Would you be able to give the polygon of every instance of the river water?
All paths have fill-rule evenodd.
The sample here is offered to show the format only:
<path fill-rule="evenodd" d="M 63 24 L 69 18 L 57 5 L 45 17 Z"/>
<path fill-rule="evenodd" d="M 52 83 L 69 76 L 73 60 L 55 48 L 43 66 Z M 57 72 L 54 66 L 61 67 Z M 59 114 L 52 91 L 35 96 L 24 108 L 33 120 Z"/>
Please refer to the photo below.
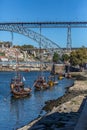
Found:
<path fill-rule="evenodd" d="M 44 105 L 45 105 L 45 101 L 58 98 L 58 97 L 63 96 L 66 90 L 65 88 L 74 82 L 70 79 L 66 79 L 60 80 L 59 81 L 58 85 L 55 86 L 43 91 L 34 91 L 33 84 L 35 80 L 39 74 L 40 73 L 36 71 L 32 72 L 21 72 L 21 75 L 24 76 L 26 80 L 25 81 L 26 86 L 30 86 L 32 89 L 32 93 L 30 97 L 28 97 L 20 99 L 15 99 L 11 96 L 10 91 L 10 83 L 11 79 L 15 74 L 15 72 L 0 72 L 0 130 L 15 130 L 20 127 L 25 125 L 39 116 L 44 114 L 45 112 L 41 110 Z M 48 72 L 44 72 L 43 75 L 45 76 L 49 76 L 50 73 Z"/>

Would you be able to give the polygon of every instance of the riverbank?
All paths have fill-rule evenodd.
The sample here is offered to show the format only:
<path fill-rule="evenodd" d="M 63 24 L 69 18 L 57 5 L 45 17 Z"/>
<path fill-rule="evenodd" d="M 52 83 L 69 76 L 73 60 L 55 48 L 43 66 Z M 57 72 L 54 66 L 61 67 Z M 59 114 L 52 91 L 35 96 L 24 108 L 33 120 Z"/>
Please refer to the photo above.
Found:
<path fill-rule="evenodd" d="M 48 129 L 53 130 L 73 130 L 75 126 L 76 125 L 82 110 L 84 106 L 87 94 L 87 80 L 86 82 L 87 78 L 87 74 L 85 73 L 79 73 L 81 74 L 73 75 L 76 79 L 73 86 L 68 88 L 68 89 L 65 95 L 58 99 L 54 100 L 53 100 L 46 102 L 46 104 L 43 109 L 47 111 L 47 113 L 46 115 L 35 120 L 30 123 L 22 128 L 18 129 L 21 130 L 50 130 Z"/>
<path fill-rule="evenodd" d="M 27 66 L 21 65 L 18 67 L 19 71 L 23 71 L 27 72 L 32 71 L 40 71 L 40 66 L 34 64 L 34 65 L 30 67 L 31 66 Z M 4 67 L 0 66 L 0 71 L 8 71 L 6 72 L 11 71 L 15 71 L 16 70 L 16 66 L 14 67 L 15 66 L 8 67 L 10 66 L 2 66 Z M 51 65 L 47 65 L 46 68 L 44 66 L 42 70 L 45 71 L 51 71 Z"/>

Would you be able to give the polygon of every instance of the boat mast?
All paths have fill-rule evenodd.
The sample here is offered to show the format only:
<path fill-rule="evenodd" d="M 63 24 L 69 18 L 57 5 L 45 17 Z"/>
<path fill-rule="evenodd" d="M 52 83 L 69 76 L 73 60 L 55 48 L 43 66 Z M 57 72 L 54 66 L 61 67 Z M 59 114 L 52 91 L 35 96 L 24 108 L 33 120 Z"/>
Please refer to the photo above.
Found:
<path fill-rule="evenodd" d="M 19 66 L 18 59 L 18 53 L 17 48 L 15 53 L 16 61 L 16 68 L 15 72 L 16 70 L 16 75 L 18 75 L 18 64 Z M 13 46 L 13 40 L 14 36 L 13 38 L 13 32 L 11 30 L 11 38 L 12 48 Z"/>
<path fill-rule="evenodd" d="M 41 66 L 42 61 L 41 50 L 41 24 L 40 27 L 40 40 L 39 47 L 40 51 L 39 49 L 40 57 L 40 76 L 42 76 L 42 64 Z"/>
<path fill-rule="evenodd" d="M 18 54 L 17 49 L 15 54 L 16 58 L 16 74 L 18 77 L 18 64 L 19 66 L 18 58 Z"/>

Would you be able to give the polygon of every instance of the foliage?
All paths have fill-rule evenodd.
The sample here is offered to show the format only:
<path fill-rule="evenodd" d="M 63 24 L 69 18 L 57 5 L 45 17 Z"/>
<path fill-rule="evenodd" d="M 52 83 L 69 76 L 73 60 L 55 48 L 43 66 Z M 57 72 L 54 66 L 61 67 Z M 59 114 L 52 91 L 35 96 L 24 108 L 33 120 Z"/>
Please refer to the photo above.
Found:
<path fill-rule="evenodd" d="M 32 45 L 25 45 L 25 44 L 21 46 L 14 46 L 14 48 L 18 48 L 23 50 L 26 49 L 30 48 L 31 49 L 35 47 Z"/>
<path fill-rule="evenodd" d="M 0 42 L 0 45 L 4 44 L 2 43 L 4 42 Z"/>
<path fill-rule="evenodd" d="M 64 61 L 68 61 L 69 59 L 69 55 L 67 54 L 63 54 L 61 59 L 64 63 Z"/>
<path fill-rule="evenodd" d="M 5 52 L 0 52 L 0 56 L 5 56 Z"/>
<path fill-rule="evenodd" d="M 53 62 L 57 63 L 59 60 L 59 56 L 57 52 L 55 52 L 53 56 Z"/>
<path fill-rule="evenodd" d="M 27 49 L 28 48 L 34 48 L 34 46 L 32 45 L 25 45 L 25 44 L 20 47 L 25 48 Z"/>
<path fill-rule="evenodd" d="M 5 45 L 3 46 L 8 47 L 12 46 L 12 42 L 6 41 L 8 42 L 2 41 L 0 41 L 0 46 Z"/>
<path fill-rule="evenodd" d="M 70 57 L 70 63 L 73 65 L 82 65 L 87 62 L 87 49 L 84 47 L 80 48 L 78 50 L 74 51 L 71 52 Z"/>

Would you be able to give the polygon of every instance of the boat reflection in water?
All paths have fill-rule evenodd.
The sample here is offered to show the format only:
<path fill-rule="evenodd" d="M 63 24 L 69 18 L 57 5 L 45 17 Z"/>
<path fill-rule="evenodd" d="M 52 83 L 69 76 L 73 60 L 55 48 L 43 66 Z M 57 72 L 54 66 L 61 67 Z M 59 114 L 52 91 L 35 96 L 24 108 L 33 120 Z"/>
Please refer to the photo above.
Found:
<path fill-rule="evenodd" d="M 11 115 L 15 120 L 14 125 L 14 129 L 17 129 L 19 126 L 21 121 L 22 122 L 23 121 L 24 113 L 24 104 L 23 100 L 16 99 L 13 97 L 11 97 L 10 107 L 10 111 L 12 115 Z"/>

